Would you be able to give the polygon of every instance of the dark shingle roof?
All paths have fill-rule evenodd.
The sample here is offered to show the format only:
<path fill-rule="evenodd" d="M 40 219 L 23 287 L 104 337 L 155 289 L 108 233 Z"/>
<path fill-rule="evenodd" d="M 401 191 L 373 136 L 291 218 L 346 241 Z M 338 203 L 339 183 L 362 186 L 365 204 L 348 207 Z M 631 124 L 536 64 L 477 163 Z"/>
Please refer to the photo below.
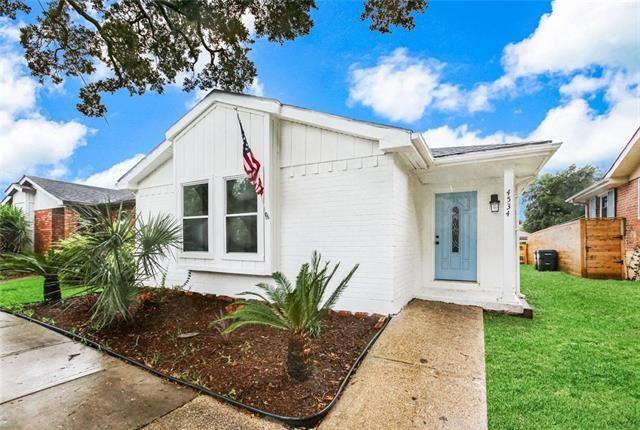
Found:
<path fill-rule="evenodd" d="M 87 204 L 118 203 L 132 201 L 136 200 L 134 194 L 128 191 L 104 188 L 61 181 L 32 176 L 27 176 L 27 180 L 36 184 L 50 194 L 66 203 L 73 204 Z"/>
<path fill-rule="evenodd" d="M 485 145 L 472 145 L 466 146 L 444 147 L 434 147 L 430 148 L 432 155 L 436 158 L 472 153 L 506 149 L 539 144 L 551 143 L 551 141 L 545 141 L 524 142 L 516 143 L 495 144 Z"/>

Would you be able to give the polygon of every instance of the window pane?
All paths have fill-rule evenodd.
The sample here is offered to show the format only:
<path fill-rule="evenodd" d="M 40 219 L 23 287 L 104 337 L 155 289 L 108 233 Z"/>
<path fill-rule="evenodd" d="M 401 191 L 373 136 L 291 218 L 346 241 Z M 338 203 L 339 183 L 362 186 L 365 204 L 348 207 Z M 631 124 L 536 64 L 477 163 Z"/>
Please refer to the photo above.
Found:
<path fill-rule="evenodd" d="M 208 218 L 202 218 L 200 219 L 183 219 L 183 251 L 195 251 L 208 252 Z"/>
<path fill-rule="evenodd" d="M 184 186 L 183 197 L 183 216 L 199 216 L 208 214 L 208 184 L 198 184 L 194 185 Z"/>
<path fill-rule="evenodd" d="M 227 252 L 231 253 L 235 252 L 252 253 L 257 253 L 257 215 L 251 215 L 249 216 L 227 217 L 226 222 L 227 248 Z"/>
<path fill-rule="evenodd" d="M 452 219 L 451 223 L 452 235 L 452 240 L 451 249 L 452 253 L 459 253 L 459 231 L 460 233 L 459 224 L 459 207 L 453 207 L 452 212 Z"/>
<path fill-rule="evenodd" d="M 240 179 L 228 180 L 226 183 L 227 209 L 227 214 L 250 213 L 257 212 L 257 196 L 254 187 L 247 178 Z"/>

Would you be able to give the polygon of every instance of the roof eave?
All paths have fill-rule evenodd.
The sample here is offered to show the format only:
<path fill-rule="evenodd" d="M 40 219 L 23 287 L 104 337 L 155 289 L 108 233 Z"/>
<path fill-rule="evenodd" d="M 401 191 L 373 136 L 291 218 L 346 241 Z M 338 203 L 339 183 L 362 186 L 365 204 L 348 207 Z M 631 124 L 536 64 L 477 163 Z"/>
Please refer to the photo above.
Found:
<path fill-rule="evenodd" d="M 605 175 L 603 176 L 606 178 L 612 178 L 616 176 L 615 173 L 617 169 L 618 169 L 634 146 L 640 142 L 640 126 L 638 128 L 627 143 Z"/>
<path fill-rule="evenodd" d="M 445 156 L 435 158 L 434 164 L 440 166 L 447 166 L 459 164 L 466 164 L 481 161 L 499 161 L 514 158 L 520 158 L 526 156 L 544 155 L 545 157 L 536 170 L 536 174 L 559 148 L 563 144 L 560 142 L 550 142 L 541 144 L 534 144 L 512 148 L 498 149 Z"/>
<path fill-rule="evenodd" d="M 171 141 L 166 140 L 157 146 L 123 175 L 117 182 L 116 185 L 118 189 L 127 190 L 135 190 L 139 181 L 149 173 L 158 167 L 173 156 L 173 146 Z"/>
<path fill-rule="evenodd" d="M 616 187 L 625 183 L 625 179 L 613 178 L 603 178 L 593 184 L 570 197 L 565 200 L 567 203 L 580 204 L 586 204 L 588 200 L 606 191 Z"/>

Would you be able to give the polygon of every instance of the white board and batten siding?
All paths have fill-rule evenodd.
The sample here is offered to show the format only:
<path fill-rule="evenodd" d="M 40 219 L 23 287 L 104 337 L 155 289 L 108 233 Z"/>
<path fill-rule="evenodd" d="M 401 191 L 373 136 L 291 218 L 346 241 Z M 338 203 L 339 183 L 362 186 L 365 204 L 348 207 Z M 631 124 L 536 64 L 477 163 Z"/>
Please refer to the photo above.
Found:
<path fill-rule="evenodd" d="M 201 116 L 177 136 L 174 140 L 173 151 L 174 166 L 176 215 L 180 220 L 182 208 L 182 187 L 187 184 L 205 182 L 209 183 L 209 195 L 210 205 L 209 224 L 210 240 L 208 253 L 197 253 L 179 252 L 178 259 L 180 267 L 202 271 L 235 273 L 257 275 L 266 275 L 272 273 L 272 221 L 258 217 L 258 256 L 236 256 L 225 253 L 224 243 L 221 239 L 224 235 L 225 180 L 244 175 L 242 159 L 242 142 L 236 112 L 233 108 L 217 105 Z M 242 121 L 244 130 L 253 152 L 263 165 L 263 180 L 265 188 L 272 192 L 270 176 L 271 172 L 270 163 L 272 157 L 270 149 L 270 120 L 267 114 L 244 110 L 240 110 L 239 114 Z M 259 212 L 263 213 L 262 200 L 259 200 Z M 267 203 L 267 210 L 272 213 L 272 207 Z"/>
<path fill-rule="evenodd" d="M 392 258 L 397 228 L 393 205 L 395 162 L 393 157 L 380 152 L 377 142 L 342 133 L 287 121 L 270 120 L 267 113 L 240 110 L 240 115 L 252 150 L 263 164 L 266 204 L 270 219 L 259 219 L 263 224 L 264 258 L 249 260 L 226 259 L 222 247 L 223 241 L 215 240 L 215 235 L 223 234 L 223 210 L 215 210 L 224 206 L 224 177 L 242 174 L 241 144 L 235 110 L 218 105 L 201 116 L 174 139 L 173 157 L 142 181 L 137 192 L 138 212 L 144 215 L 161 212 L 173 214 L 180 221 L 182 184 L 203 181 L 209 181 L 212 212 L 209 227 L 212 232 L 209 255 L 192 256 L 178 251 L 175 263 L 171 263 L 167 279 L 169 285 L 183 283 L 188 269 L 193 271 L 191 284 L 194 291 L 234 296 L 251 288 L 257 282 L 266 280 L 272 271 L 279 270 L 293 279 L 302 263 L 309 261 L 313 249 L 321 252 L 324 259 L 342 263 L 337 277 L 344 276 L 355 263 L 361 266 L 336 308 L 385 313 L 394 312 L 394 276 Z"/>

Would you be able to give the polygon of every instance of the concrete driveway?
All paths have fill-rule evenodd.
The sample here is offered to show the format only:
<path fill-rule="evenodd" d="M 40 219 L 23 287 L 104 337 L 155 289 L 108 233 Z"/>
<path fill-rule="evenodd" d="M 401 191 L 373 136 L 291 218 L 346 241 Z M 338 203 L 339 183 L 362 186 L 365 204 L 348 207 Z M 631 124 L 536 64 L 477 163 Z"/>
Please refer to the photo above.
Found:
<path fill-rule="evenodd" d="M 38 325 L 0 311 L 0 429 L 131 429 L 148 426 L 153 429 L 188 429 L 205 428 L 252 429 L 279 429 L 281 426 L 256 418 L 206 396 L 199 396 L 194 391 L 166 381 L 147 372 L 69 339 Z"/>
<path fill-rule="evenodd" d="M 487 428 L 483 325 L 482 310 L 478 308 L 415 300 L 391 321 L 357 371 L 336 406 L 321 424 L 320 429 L 387 429 L 391 428 L 414 429 L 465 429 L 482 430 Z"/>

